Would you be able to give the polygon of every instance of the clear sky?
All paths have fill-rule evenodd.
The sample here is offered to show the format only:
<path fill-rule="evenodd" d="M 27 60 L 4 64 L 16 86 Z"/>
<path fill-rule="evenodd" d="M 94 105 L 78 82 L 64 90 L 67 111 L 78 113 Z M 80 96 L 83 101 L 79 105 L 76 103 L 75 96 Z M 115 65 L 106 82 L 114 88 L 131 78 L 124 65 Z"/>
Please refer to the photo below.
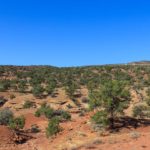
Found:
<path fill-rule="evenodd" d="M 44 65 L 65 66 L 97 65 L 101 64 L 120 63 L 124 63 L 132 61 L 146 60 L 150 60 L 150 0 L 46 0 L 0 0 L 0 64 L 25 65 L 36 65 L 40 64 Z"/>

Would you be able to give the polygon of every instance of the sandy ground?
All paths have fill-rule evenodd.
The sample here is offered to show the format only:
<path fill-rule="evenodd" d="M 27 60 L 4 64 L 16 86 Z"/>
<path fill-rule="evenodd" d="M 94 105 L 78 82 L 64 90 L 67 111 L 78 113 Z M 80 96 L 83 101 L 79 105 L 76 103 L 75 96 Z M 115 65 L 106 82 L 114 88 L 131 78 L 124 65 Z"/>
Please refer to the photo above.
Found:
<path fill-rule="evenodd" d="M 123 129 L 119 132 L 111 134 L 102 135 L 99 133 L 92 130 L 91 125 L 89 121 L 90 119 L 91 113 L 88 113 L 80 117 L 78 113 L 71 113 L 72 117 L 72 121 L 65 122 L 60 124 L 63 129 L 56 137 L 47 139 L 46 137 L 45 130 L 48 124 L 48 120 L 43 116 L 38 118 L 34 116 L 34 113 L 41 103 L 45 101 L 56 109 L 62 108 L 66 108 L 66 105 L 69 104 L 74 105 L 65 95 L 63 91 L 58 91 L 59 94 L 54 98 L 49 97 L 43 100 L 39 99 L 35 99 L 31 94 L 23 94 L 15 93 L 16 98 L 10 100 L 10 96 L 11 92 L 6 93 L 0 93 L 0 95 L 6 97 L 9 101 L 3 106 L 4 108 L 8 107 L 14 112 L 15 116 L 24 115 L 26 119 L 26 123 L 24 129 L 27 130 L 31 128 L 31 126 L 35 124 L 39 126 L 41 132 L 35 134 L 31 134 L 33 138 L 29 140 L 23 144 L 15 144 L 12 142 L 13 132 L 6 127 L 0 125 L 0 150 L 86 150 L 90 149 L 101 150 L 150 150 L 150 141 L 149 143 L 150 135 L 150 126 L 144 127 L 144 126 L 136 129 L 130 128 Z M 23 104 L 25 100 L 31 100 L 36 103 L 37 108 L 26 109 L 22 109 Z M 134 103 L 138 103 L 138 98 L 135 92 L 133 92 L 133 99 Z M 133 102 L 132 102 L 127 112 L 125 113 L 130 114 L 133 107 Z M 87 96 L 87 90 L 82 90 L 83 96 Z M 59 104 L 64 100 L 67 101 L 64 105 Z"/>

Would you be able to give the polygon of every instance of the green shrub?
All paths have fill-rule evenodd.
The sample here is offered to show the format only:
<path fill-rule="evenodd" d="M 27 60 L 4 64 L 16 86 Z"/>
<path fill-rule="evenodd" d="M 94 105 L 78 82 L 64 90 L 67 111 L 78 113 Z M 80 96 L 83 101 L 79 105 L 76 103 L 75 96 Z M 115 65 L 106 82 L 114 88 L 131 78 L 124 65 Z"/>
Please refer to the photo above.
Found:
<path fill-rule="evenodd" d="M 41 85 L 37 85 L 33 87 L 32 92 L 35 97 L 39 97 L 39 98 L 43 95 L 44 89 Z"/>
<path fill-rule="evenodd" d="M 99 126 L 103 128 L 104 126 L 104 128 L 108 126 L 106 125 L 109 125 L 109 121 L 107 117 L 107 113 L 104 111 L 99 111 L 91 117 L 92 121 L 96 124 L 101 125 Z"/>
<path fill-rule="evenodd" d="M 49 119 L 53 117 L 54 110 L 49 106 L 45 103 L 43 103 L 39 109 L 35 112 L 35 116 L 38 117 L 42 116 L 40 115 L 45 115 L 45 117 Z"/>
<path fill-rule="evenodd" d="M 41 113 L 39 109 L 35 112 L 35 116 L 38 117 L 42 116 L 41 115 Z"/>
<path fill-rule="evenodd" d="M 21 117 L 13 118 L 11 119 L 9 123 L 9 127 L 12 129 L 16 130 L 19 129 L 23 129 L 23 128 L 25 124 L 25 120 L 24 116 L 19 116 Z"/>
<path fill-rule="evenodd" d="M 10 87 L 10 80 L 1 80 L 0 83 L 0 92 L 2 92 L 7 91 Z"/>
<path fill-rule="evenodd" d="M 56 117 L 52 118 L 49 122 L 48 127 L 46 129 L 46 133 L 47 137 L 49 137 L 55 135 L 61 131 L 61 129 L 59 125 L 59 119 Z"/>
<path fill-rule="evenodd" d="M 0 125 L 8 125 L 10 121 L 13 117 L 13 112 L 11 110 L 7 109 L 3 109 L 1 110 L 0 111 Z"/>
<path fill-rule="evenodd" d="M 71 116 L 69 112 L 62 110 L 55 110 L 53 113 L 53 114 L 54 117 L 58 117 L 60 121 L 69 120 L 71 119 Z"/>
<path fill-rule="evenodd" d="M 44 112 L 44 113 L 47 119 L 48 118 L 49 119 L 53 117 L 54 115 L 54 110 L 52 108 L 48 107 L 47 107 Z"/>
<path fill-rule="evenodd" d="M 105 124 L 106 121 L 109 120 L 109 122 L 108 122 L 111 129 L 114 129 L 115 125 L 115 120 L 119 115 L 123 115 L 124 114 L 124 110 L 129 106 L 130 98 L 130 93 L 128 88 L 126 82 L 115 80 L 109 80 L 103 84 L 97 89 L 89 93 L 90 102 L 89 100 L 90 109 L 101 108 L 105 111 L 101 111 L 96 115 L 100 115 L 100 123 Z M 104 117 L 102 116 L 103 114 L 104 116 Z M 106 117 L 107 119 L 105 119 Z"/>
<path fill-rule="evenodd" d="M 23 106 L 24 109 L 25 107 L 25 109 L 33 107 L 33 102 L 27 100 L 27 102 L 26 100 Z"/>
<path fill-rule="evenodd" d="M 148 112 L 147 110 L 148 110 L 147 106 L 143 105 L 138 105 L 139 106 L 135 106 L 133 109 L 133 117 L 142 118 L 146 117 Z"/>
<path fill-rule="evenodd" d="M 46 87 L 46 91 L 48 95 L 53 95 L 55 91 L 56 87 L 57 84 L 55 80 L 50 80 L 52 81 L 49 81 L 48 85 Z"/>
<path fill-rule="evenodd" d="M 6 91 L 6 90 L 3 84 L 0 84 L 0 92 L 2 92 Z"/>
<path fill-rule="evenodd" d="M 71 118 L 71 116 L 69 112 L 63 111 L 61 117 L 62 115 L 62 118 L 66 120 L 70 120 Z"/>
<path fill-rule="evenodd" d="M 18 91 L 22 93 L 24 93 L 26 89 L 26 85 L 27 81 L 25 80 L 20 80 L 18 84 Z"/>

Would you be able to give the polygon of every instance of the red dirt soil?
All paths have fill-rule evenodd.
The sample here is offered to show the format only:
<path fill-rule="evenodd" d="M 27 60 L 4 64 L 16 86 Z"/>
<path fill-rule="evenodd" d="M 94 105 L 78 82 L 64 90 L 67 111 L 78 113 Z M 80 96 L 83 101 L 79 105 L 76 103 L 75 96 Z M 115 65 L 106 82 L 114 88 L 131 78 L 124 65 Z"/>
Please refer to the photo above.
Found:
<path fill-rule="evenodd" d="M 16 150 L 15 145 L 15 144 L 12 139 L 13 139 L 14 135 L 14 134 L 10 129 L 5 126 L 0 126 L 0 150 L 5 150 L 5 149 L 9 150 L 7 149 L 12 150 Z"/>

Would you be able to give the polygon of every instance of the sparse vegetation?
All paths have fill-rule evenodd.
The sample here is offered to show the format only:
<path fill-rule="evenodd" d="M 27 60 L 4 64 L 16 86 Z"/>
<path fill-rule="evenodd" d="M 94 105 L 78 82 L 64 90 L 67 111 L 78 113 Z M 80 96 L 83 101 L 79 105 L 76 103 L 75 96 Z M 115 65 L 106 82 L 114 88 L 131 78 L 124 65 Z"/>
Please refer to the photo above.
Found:
<path fill-rule="evenodd" d="M 9 127 L 14 130 L 16 130 L 23 129 L 23 128 L 25 124 L 25 120 L 24 116 L 19 116 L 21 117 L 11 118 L 9 122 Z"/>
<path fill-rule="evenodd" d="M 56 117 L 52 118 L 49 122 L 48 127 L 46 129 L 46 133 L 47 137 L 51 137 L 51 136 L 55 135 L 61 131 L 61 129 L 59 125 L 59 119 Z"/>
<path fill-rule="evenodd" d="M 149 66 L 111 65 L 107 66 L 95 66 L 81 67 L 61 68 L 46 66 L 15 67 L 12 66 L 0 67 L 0 71 L 2 72 L 0 82 L 0 91 L 7 101 L 0 99 L 1 108 L 6 107 L 15 106 L 13 112 L 17 111 L 17 116 L 21 110 L 21 114 L 29 111 L 29 113 L 33 111 L 32 109 L 28 110 L 24 110 L 22 107 L 26 109 L 37 106 L 44 100 L 44 103 L 40 106 L 35 113 L 35 116 L 39 117 L 43 115 L 47 118 L 34 118 L 36 123 L 28 128 L 28 132 L 35 133 L 40 132 L 41 124 L 40 125 L 42 119 L 49 121 L 46 131 L 47 138 L 55 135 L 61 131 L 60 123 L 65 126 L 68 120 L 71 125 L 67 130 L 74 132 L 74 127 L 71 126 L 75 124 L 73 121 L 75 119 L 77 125 L 79 120 L 79 126 L 90 123 L 101 136 L 105 136 L 111 131 L 121 130 L 120 128 L 133 126 L 135 128 L 145 124 L 148 125 L 150 116 L 150 94 L 149 90 L 150 80 L 150 71 Z M 25 120 L 23 116 L 17 117 L 14 117 L 12 112 L 8 109 L 0 109 L 0 125 L 7 125 L 12 129 L 20 132 L 24 126 Z M 133 105 L 133 114 L 131 114 L 131 111 L 128 112 L 129 103 Z M 132 134 L 131 138 L 135 139 L 140 135 Z M 88 119 L 93 112 L 90 112 L 91 110 L 95 112 L 90 121 Z M 79 136 L 87 137 L 86 135 L 79 132 Z M 73 119 L 71 119 L 71 114 L 73 115 Z M 96 141 L 97 145 L 101 143 Z M 89 103 L 90 109 L 87 108 Z M 70 136 L 68 140 L 72 140 Z M 23 105 L 23 100 L 26 100 Z M 127 114 L 130 116 L 123 116 Z M 43 132 L 39 133 L 43 135 Z M 82 118 L 87 120 L 82 120 Z M 56 109 L 54 109 L 56 105 Z M 91 147 L 93 147 L 92 143 Z"/>
<path fill-rule="evenodd" d="M 35 116 L 38 117 L 42 116 L 40 115 L 45 115 L 48 119 L 52 118 L 54 115 L 54 110 L 49 106 L 45 103 L 43 103 L 39 109 L 35 112 Z"/>
<path fill-rule="evenodd" d="M 35 116 L 38 117 L 42 116 L 40 115 L 45 115 L 46 118 L 50 119 L 54 117 L 55 117 L 59 118 L 60 122 L 62 120 L 70 120 L 71 119 L 71 115 L 67 112 L 63 110 L 55 110 L 53 109 L 45 103 L 43 103 L 39 109 L 35 112 Z"/>
<path fill-rule="evenodd" d="M 98 90 L 94 91 L 89 95 L 90 99 L 90 108 L 93 109 L 99 107 L 105 110 L 101 111 L 95 115 L 94 120 L 97 122 L 104 124 L 105 124 L 107 121 L 112 129 L 114 128 L 115 119 L 119 116 L 117 115 L 123 114 L 123 110 L 127 108 L 129 103 L 130 97 L 129 91 L 126 88 L 126 84 L 123 82 L 121 82 L 116 80 L 112 80 L 114 81 L 109 81 L 100 86 L 100 87 Z M 99 114 L 100 118 L 97 117 Z M 100 121 L 99 119 L 101 118 L 102 120 Z M 101 116 L 104 115 L 104 117 Z"/>
<path fill-rule="evenodd" d="M 28 109 L 26 108 L 30 108 L 34 106 L 34 103 L 28 100 L 24 102 L 26 103 L 23 104 L 23 108 Z"/>
<path fill-rule="evenodd" d="M 150 108 L 145 105 L 141 105 L 143 104 L 139 105 L 138 105 L 133 108 L 133 117 L 140 118 L 138 119 L 145 118 L 149 118 L 150 116 Z"/>
<path fill-rule="evenodd" d="M 32 92 L 35 97 L 41 98 L 43 95 L 44 89 L 41 85 L 37 85 L 33 87 Z"/>
<path fill-rule="evenodd" d="M 107 116 L 107 113 L 104 111 L 99 111 L 92 116 L 92 121 L 94 121 L 94 123 L 98 124 L 100 128 L 105 128 L 110 124 L 109 120 Z"/>
<path fill-rule="evenodd" d="M 0 111 L 0 125 L 8 125 L 11 119 L 13 119 L 13 112 L 11 110 L 7 109 L 3 109 L 1 110 Z"/>

